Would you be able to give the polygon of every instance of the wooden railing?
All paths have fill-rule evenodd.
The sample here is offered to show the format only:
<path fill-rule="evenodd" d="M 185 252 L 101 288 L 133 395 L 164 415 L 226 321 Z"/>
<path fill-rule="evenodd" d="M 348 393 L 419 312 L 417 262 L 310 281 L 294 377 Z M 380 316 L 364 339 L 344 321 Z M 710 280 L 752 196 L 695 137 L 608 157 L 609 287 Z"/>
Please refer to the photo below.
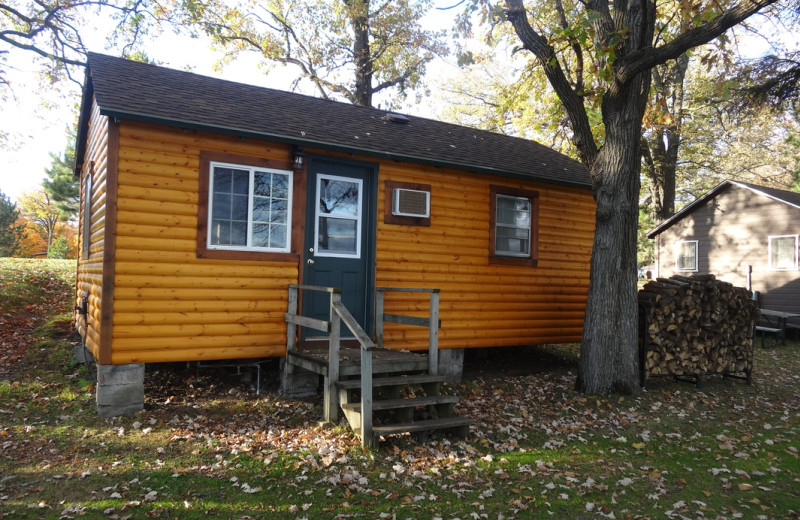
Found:
<path fill-rule="evenodd" d="M 429 328 L 429 348 L 428 352 L 429 374 L 438 375 L 438 334 L 441 323 L 439 317 L 439 289 L 407 288 L 378 287 L 377 292 L 376 305 L 376 342 L 379 348 L 384 346 L 384 322 L 388 322 L 427 327 Z M 429 318 L 423 318 L 403 315 L 385 314 L 384 310 L 385 292 L 429 293 Z"/>
<path fill-rule="evenodd" d="M 324 422 L 335 423 L 338 418 L 339 404 L 337 383 L 339 378 L 339 357 L 341 337 L 341 326 L 343 322 L 360 344 L 361 362 L 361 434 L 362 444 L 371 448 L 374 441 L 372 425 L 372 351 L 377 348 L 345 306 L 341 303 L 341 289 L 297 284 L 290 284 L 288 312 L 284 315 L 287 326 L 287 354 L 297 348 L 297 327 L 302 326 L 329 333 L 329 350 L 327 374 L 325 378 L 324 403 Z M 330 321 L 319 320 L 298 315 L 299 290 L 326 292 L 330 294 Z"/>

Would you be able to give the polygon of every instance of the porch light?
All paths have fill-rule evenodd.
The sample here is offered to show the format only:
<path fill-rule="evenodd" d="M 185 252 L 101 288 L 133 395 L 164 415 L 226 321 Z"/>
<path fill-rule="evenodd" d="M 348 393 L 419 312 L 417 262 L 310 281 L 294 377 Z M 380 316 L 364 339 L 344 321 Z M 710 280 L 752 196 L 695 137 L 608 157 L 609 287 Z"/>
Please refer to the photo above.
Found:
<path fill-rule="evenodd" d="M 293 168 L 296 170 L 302 169 L 304 162 L 304 155 L 302 146 L 297 145 L 293 147 Z"/>

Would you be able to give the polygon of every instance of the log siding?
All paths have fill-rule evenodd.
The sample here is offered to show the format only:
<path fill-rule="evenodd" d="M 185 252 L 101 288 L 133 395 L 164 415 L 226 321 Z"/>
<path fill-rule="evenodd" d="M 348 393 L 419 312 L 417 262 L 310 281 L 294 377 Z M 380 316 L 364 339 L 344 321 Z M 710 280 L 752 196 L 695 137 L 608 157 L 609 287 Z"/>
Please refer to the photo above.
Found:
<path fill-rule="evenodd" d="M 582 332 L 594 222 L 594 202 L 589 191 L 486 175 L 467 175 L 463 172 L 403 163 L 381 163 L 381 180 L 424 183 L 431 186 L 431 227 L 393 225 L 385 222 L 378 222 L 376 286 L 403 287 L 432 287 L 440 289 L 441 348 L 465 348 L 579 341 Z M 508 191 L 539 192 L 537 266 L 490 264 L 490 225 L 492 185 L 500 185 Z M 385 330 L 385 344 L 416 350 L 426 349 L 427 333 L 417 328 L 391 324 Z M 424 316 L 424 303 L 412 294 L 390 294 L 386 300 L 385 313 Z M 385 193 L 379 193 L 378 213 L 385 211 Z"/>
<path fill-rule="evenodd" d="M 272 254 L 241 252 L 211 252 L 203 247 L 207 213 L 207 195 L 201 195 L 201 184 L 208 184 L 208 171 L 201 168 L 201 162 L 211 159 L 262 164 L 288 169 L 290 150 L 288 146 L 188 130 L 181 131 L 157 125 L 123 121 L 120 130 L 119 176 L 120 220 L 117 230 L 113 343 L 113 363 L 126 363 L 241 358 L 283 355 L 285 348 L 285 326 L 283 322 L 288 284 L 297 281 L 297 254 Z"/>
<path fill-rule="evenodd" d="M 76 315 L 76 328 L 94 357 L 99 360 L 107 357 L 102 348 L 102 342 L 104 299 L 104 275 L 106 244 L 107 191 L 109 132 L 108 119 L 100 115 L 97 105 L 93 103 L 90 111 L 89 120 L 88 144 L 82 170 L 80 218 L 81 229 L 88 227 L 88 232 L 79 234 L 79 250 L 82 252 L 78 260 L 76 282 L 76 307 L 82 307 L 84 297 L 87 301 L 86 316 Z M 91 176 L 91 182 L 85 183 L 85 176 Z M 88 186 L 92 193 L 85 193 Z"/>
<path fill-rule="evenodd" d="M 89 258 L 79 261 L 79 291 L 90 291 L 90 326 L 85 329 L 87 344 L 98 359 L 115 364 L 284 356 L 286 347 L 287 286 L 291 283 L 301 283 L 306 171 L 295 170 L 292 252 L 287 254 L 233 253 L 232 257 L 218 256 L 200 246 L 205 227 L 202 160 L 216 157 L 241 158 L 290 170 L 291 147 L 280 143 L 126 120 L 114 123 L 94 111 L 88 142 L 87 164 L 93 162 L 92 193 L 92 233 Z M 377 286 L 440 288 L 441 328 L 439 342 L 441 348 L 481 347 L 579 341 L 582 331 L 593 233 L 594 203 L 589 190 L 414 164 L 305 148 L 304 153 L 378 163 L 378 183 L 424 184 L 430 191 L 430 226 L 396 224 L 385 220 L 388 190 L 378 189 L 375 281 Z M 538 193 L 537 266 L 489 264 L 491 185 Z M 416 350 L 427 348 L 427 330 L 391 323 L 385 330 L 386 346 Z M 413 294 L 399 293 L 387 297 L 385 313 L 424 317 L 428 304 Z"/>

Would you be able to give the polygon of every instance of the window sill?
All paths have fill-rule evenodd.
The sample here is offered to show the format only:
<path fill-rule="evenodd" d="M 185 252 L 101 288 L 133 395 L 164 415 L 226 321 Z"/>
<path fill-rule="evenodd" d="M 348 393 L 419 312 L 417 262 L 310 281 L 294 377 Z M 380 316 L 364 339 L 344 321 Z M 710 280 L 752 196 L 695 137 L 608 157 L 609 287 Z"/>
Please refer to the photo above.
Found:
<path fill-rule="evenodd" d="M 297 263 L 300 259 L 298 254 L 294 253 L 279 253 L 255 251 L 237 250 L 199 249 L 195 252 L 198 259 L 236 260 L 251 261 Z"/>
<path fill-rule="evenodd" d="M 538 259 L 528 258 L 513 257 L 509 257 L 494 255 L 489 255 L 489 265 L 506 265 L 523 266 L 534 267 L 538 265 Z"/>

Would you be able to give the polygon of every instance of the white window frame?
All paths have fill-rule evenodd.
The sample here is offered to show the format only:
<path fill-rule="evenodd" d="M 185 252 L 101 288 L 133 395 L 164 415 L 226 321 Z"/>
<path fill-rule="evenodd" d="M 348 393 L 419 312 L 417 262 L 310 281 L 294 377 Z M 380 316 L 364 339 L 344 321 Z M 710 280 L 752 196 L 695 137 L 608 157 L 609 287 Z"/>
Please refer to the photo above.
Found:
<path fill-rule="evenodd" d="M 92 180 L 94 168 L 92 163 L 92 165 L 86 173 L 83 186 L 84 192 L 83 222 L 82 249 L 81 253 L 83 258 L 88 258 L 90 254 L 92 202 Z"/>
<path fill-rule="evenodd" d="M 698 240 L 684 240 L 682 241 L 677 241 L 675 247 L 675 272 L 698 272 L 698 253 L 699 247 Z M 681 257 L 681 250 L 683 244 L 694 244 L 694 268 L 681 268 L 679 265 L 679 260 Z"/>
<path fill-rule="evenodd" d="M 794 271 L 798 270 L 798 235 L 780 235 L 776 236 L 768 236 L 768 261 L 769 269 L 775 271 Z M 772 253 L 773 245 L 773 240 L 782 239 L 789 239 L 789 238 L 794 240 L 793 257 L 793 265 L 790 267 L 778 267 L 773 265 L 773 257 Z"/>
<path fill-rule="evenodd" d="M 358 178 L 346 177 L 319 173 L 317 176 L 316 191 L 316 200 L 319 201 L 322 180 L 325 179 L 357 184 L 359 189 L 357 206 L 358 210 L 358 214 L 355 218 L 347 215 L 339 215 L 333 216 L 320 214 L 319 203 L 315 205 L 314 216 L 314 232 L 315 256 L 337 258 L 361 259 L 361 253 L 362 229 L 361 229 L 363 209 L 363 180 Z M 320 216 L 345 220 L 352 220 L 356 221 L 356 250 L 355 254 L 349 254 L 333 253 L 319 250 L 317 246 L 319 239 L 319 224 Z"/>
<path fill-rule="evenodd" d="M 528 202 L 529 208 L 528 212 L 529 218 L 529 223 L 527 227 L 521 226 L 514 226 L 500 223 L 495 214 L 495 229 L 505 228 L 520 229 L 527 229 L 527 251 L 523 253 L 516 253 L 508 251 L 501 251 L 497 249 L 497 240 L 495 237 L 494 252 L 495 256 L 511 258 L 531 258 L 533 217 L 533 201 L 528 197 L 513 195 L 502 193 L 496 193 L 496 201 L 502 198 L 516 200 L 524 200 Z M 495 207 L 495 213 L 499 212 L 499 203 Z"/>
<path fill-rule="evenodd" d="M 214 161 L 209 161 L 208 217 L 207 222 L 207 249 L 234 251 L 249 251 L 283 253 L 291 252 L 292 218 L 293 184 L 293 171 Z M 248 200 L 247 245 L 218 245 L 212 243 L 213 218 L 214 173 L 216 167 L 244 170 L 249 172 Z M 287 177 L 287 197 L 286 242 L 285 247 L 278 248 L 272 247 L 258 247 L 252 245 L 254 178 L 256 172 L 284 175 Z"/>

